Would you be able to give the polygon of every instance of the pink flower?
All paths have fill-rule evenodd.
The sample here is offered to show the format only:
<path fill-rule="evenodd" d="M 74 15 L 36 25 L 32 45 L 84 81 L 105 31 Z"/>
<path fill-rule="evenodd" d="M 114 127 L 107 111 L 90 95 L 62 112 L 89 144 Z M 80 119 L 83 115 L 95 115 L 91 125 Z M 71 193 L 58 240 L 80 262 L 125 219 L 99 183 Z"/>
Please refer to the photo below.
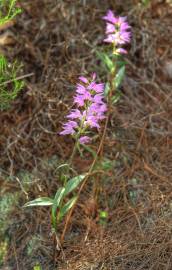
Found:
<path fill-rule="evenodd" d="M 91 140 L 91 138 L 87 136 L 81 136 L 79 140 L 80 143 L 83 144 L 89 143 Z"/>
<path fill-rule="evenodd" d="M 103 42 L 115 44 L 114 45 L 114 52 L 115 54 L 126 53 L 124 49 L 120 48 L 119 47 L 128 43 L 130 43 L 131 37 L 131 33 L 130 28 L 132 27 L 128 24 L 127 19 L 127 17 L 125 17 L 115 16 L 113 12 L 110 9 L 103 18 L 106 22 L 106 37 Z"/>
<path fill-rule="evenodd" d="M 88 83 L 88 79 L 86 77 L 82 76 L 81 77 L 80 75 L 79 80 L 85 83 Z"/>
<path fill-rule="evenodd" d="M 74 111 L 73 109 L 69 115 L 67 115 L 67 118 L 72 119 L 80 119 L 82 116 L 81 112 L 77 109 L 74 109 Z"/>
<path fill-rule="evenodd" d="M 99 119 L 94 115 L 90 115 L 92 116 L 87 116 L 86 120 L 84 124 L 91 127 L 91 128 L 95 128 L 99 129 L 100 127 L 99 123 L 98 125 L 98 121 Z"/>
<path fill-rule="evenodd" d="M 86 92 L 86 88 L 82 85 L 81 84 L 77 84 L 76 92 L 80 94 L 84 94 Z"/>
<path fill-rule="evenodd" d="M 114 13 L 110 10 L 109 9 L 106 15 L 106 16 L 103 17 L 103 19 L 113 24 L 116 24 L 118 20 L 118 17 L 115 17 Z"/>
<path fill-rule="evenodd" d="M 100 104 L 105 103 L 101 100 L 104 98 L 103 95 L 99 94 L 96 94 L 93 98 L 93 102 L 97 104 Z"/>
<path fill-rule="evenodd" d="M 87 88 L 89 90 L 93 90 L 98 93 L 103 93 L 105 85 L 103 84 L 105 83 L 101 83 L 97 84 L 97 83 L 93 81 L 93 82 L 90 83 Z"/>
<path fill-rule="evenodd" d="M 81 83 L 78 83 L 76 89 L 76 94 L 74 98 L 74 103 L 76 106 L 76 108 L 71 110 L 67 117 L 69 121 L 63 125 L 63 131 L 59 135 L 70 135 L 68 134 L 75 135 L 80 134 L 79 142 L 83 144 L 88 142 L 92 139 L 84 134 L 91 128 L 95 128 L 100 129 L 100 121 L 105 118 L 105 114 L 107 107 L 104 101 L 104 83 L 96 83 L 95 78 L 96 80 L 96 73 L 93 73 L 90 80 L 85 77 L 81 76 L 79 79 Z"/>
<path fill-rule="evenodd" d="M 73 128 L 77 128 L 78 124 L 74 121 L 69 121 L 63 125 L 63 131 L 59 133 L 61 134 L 59 135 L 63 135 L 74 134 L 75 133 L 75 129 Z"/>
<path fill-rule="evenodd" d="M 126 50 L 122 48 L 118 48 L 116 51 L 117 54 L 127 54 L 127 51 Z"/>

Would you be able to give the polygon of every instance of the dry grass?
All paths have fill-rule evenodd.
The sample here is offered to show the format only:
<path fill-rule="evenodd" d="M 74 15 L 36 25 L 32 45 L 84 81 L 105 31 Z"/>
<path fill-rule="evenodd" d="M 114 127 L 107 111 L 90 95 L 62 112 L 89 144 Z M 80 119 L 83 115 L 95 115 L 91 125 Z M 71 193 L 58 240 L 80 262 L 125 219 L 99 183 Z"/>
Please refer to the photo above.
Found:
<path fill-rule="evenodd" d="M 172 241 L 171 237 L 172 221 L 172 150 L 171 146 L 172 140 L 171 108 L 172 96 L 171 90 L 172 42 L 171 23 L 172 9 L 168 3 L 153 1 L 150 7 L 146 9 L 138 5 L 138 1 L 110 1 L 97 0 L 90 1 L 32 0 L 20 2 L 25 12 L 18 18 L 17 24 L 12 30 L 16 40 L 15 46 L 3 49 L 10 58 L 16 57 L 24 63 L 24 74 L 33 72 L 34 76 L 27 79 L 27 87 L 20 97 L 15 101 L 10 111 L 2 112 L 0 116 L 1 187 L 4 193 L 8 192 L 21 191 L 21 195 L 20 207 L 14 210 L 11 215 L 12 223 L 8 230 L 11 243 L 6 261 L 6 265 L 12 270 L 19 269 L 31 270 L 38 260 L 44 270 L 54 269 L 97 270 L 133 270 L 137 269 L 162 270 L 172 269 Z M 121 90 L 123 95 L 111 118 L 105 144 L 104 151 L 108 158 L 116 161 L 115 165 L 109 176 L 100 186 L 98 202 L 93 199 L 94 192 L 89 184 L 82 195 L 78 206 L 72 218 L 70 229 L 67 234 L 62 253 L 57 258 L 58 269 L 53 263 L 53 244 L 50 232 L 49 213 L 47 209 L 23 210 L 21 206 L 27 201 L 27 194 L 31 200 L 40 194 L 45 196 L 54 194 L 58 185 L 55 169 L 60 162 L 66 160 L 71 152 L 72 139 L 59 137 L 57 133 L 60 129 L 65 115 L 70 106 L 76 80 L 81 73 L 97 71 L 102 79 L 106 79 L 102 69 L 95 57 L 95 49 L 103 47 L 102 41 L 104 30 L 104 25 L 100 18 L 109 7 L 121 14 L 128 14 L 129 20 L 133 27 L 133 40 L 128 58 L 127 74 Z M 105 207 L 109 214 L 109 219 L 106 227 L 102 228 L 98 223 L 98 210 Z M 88 166 L 90 157 L 87 162 L 79 158 L 75 159 L 75 166 L 81 171 Z M 37 237 L 32 252 L 28 255 L 28 246 L 33 236 Z M 23 174 L 30 173 L 29 178 L 30 184 L 23 183 Z M 20 190 L 22 186 L 26 192 Z"/>

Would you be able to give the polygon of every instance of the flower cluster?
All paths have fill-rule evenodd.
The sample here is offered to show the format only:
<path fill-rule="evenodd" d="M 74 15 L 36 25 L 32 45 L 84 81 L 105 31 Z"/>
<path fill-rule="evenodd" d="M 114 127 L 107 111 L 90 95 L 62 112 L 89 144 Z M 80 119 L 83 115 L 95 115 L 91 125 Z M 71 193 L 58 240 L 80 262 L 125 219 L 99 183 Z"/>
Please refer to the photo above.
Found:
<path fill-rule="evenodd" d="M 114 45 L 114 54 L 126 54 L 127 52 L 125 49 L 121 48 L 121 44 L 122 45 L 129 43 L 131 39 L 131 33 L 130 28 L 131 28 L 127 21 L 127 17 L 125 17 L 115 16 L 113 12 L 110 9 L 103 18 L 106 22 L 106 32 L 107 36 L 104 40 L 104 42 L 111 43 Z"/>
<path fill-rule="evenodd" d="M 83 76 L 79 77 L 79 82 L 76 89 L 76 94 L 74 98 L 74 104 L 76 105 L 76 109 L 72 109 L 67 116 L 68 120 L 63 126 L 63 131 L 59 135 L 64 135 L 71 134 L 75 138 L 82 144 L 87 143 L 91 141 L 90 137 L 86 135 L 89 128 L 95 128 L 99 129 L 100 127 L 99 122 L 105 118 L 105 114 L 107 107 L 103 100 L 104 96 L 104 83 L 96 83 L 95 78 L 96 80 L 96 74 L 94 73 L 90 80 Z"/>

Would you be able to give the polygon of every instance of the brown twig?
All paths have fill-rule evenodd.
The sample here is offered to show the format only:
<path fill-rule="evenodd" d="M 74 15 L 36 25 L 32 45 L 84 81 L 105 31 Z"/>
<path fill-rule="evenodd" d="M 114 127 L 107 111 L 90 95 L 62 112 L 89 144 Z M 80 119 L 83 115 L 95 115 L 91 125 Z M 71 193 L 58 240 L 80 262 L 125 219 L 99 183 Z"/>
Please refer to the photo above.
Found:
<path fill-rule="evenodd" d="M 16 79 L 10 80 L 9 80 L 0 84 L 0 86 L 8 84 L 17 80 L 21 80 L 25 78 L 30 77 L 34 75 L 34 73 L 30 73 L 25 75 L 24 75 L 14 78 Z"/>

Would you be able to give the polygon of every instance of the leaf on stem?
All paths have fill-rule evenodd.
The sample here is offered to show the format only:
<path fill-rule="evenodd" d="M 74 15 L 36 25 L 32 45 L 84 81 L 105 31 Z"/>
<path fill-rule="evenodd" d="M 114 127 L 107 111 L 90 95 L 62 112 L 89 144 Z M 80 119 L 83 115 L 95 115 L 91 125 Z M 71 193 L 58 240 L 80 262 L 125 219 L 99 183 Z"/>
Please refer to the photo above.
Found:
<path fill-rule="evenodd" d="M 56 193 L 53 201 L 52 212 L 52 222 L 55 229 L 56 229 L 57 217 L 57 209 L 59 206 L 63 197 L 64 197 L 65 188 L 63 187 L 62 187 L 58 189 Z"/>
<path fill-rule="evenodd" d="M 65 196 L 71 192 L 78 187 L 78 186 L 82 181 L 85 177 L 85 175 L 80 175 L 78 176 L 77 176 L 69 180 L 66 185 L 65 188 L 64 196 Z"/>
<path fill-rule="evenodd" d="M 113 72 L 115 68 L 115 66 L 113 62 L 110 58 L 106 53 L 98 52 L 97 50 L 97 56 L 98 56 L 101 61 L 102 59 L 102 61 L 110 72 Z"/>
<path fill-rule="evenodd" d="M 112 97 L 112 104 L 113 104 L 117 103 L 120 99 L 122 94 L 121 95 L 121 91 L 116 91 L 115 95 Z"/>
<path fill-rule="evenodd" d="M 53 199 L 46 197 L 42 197 L 38 198 L 27 203 L 22 207 L 26 207 L 41 206 L 49 206 L 53 205 Z"/>
<path fill-rule="evenodd" d="M 119 70 L 116 75 L 114 80 L 115 86 L 116 89 L 120 88 L 118 87 L 120 86 L 125 74 L 125 66 L 123 65 Z"/>
<path fill-rule="evenodd" d="M 76 196 L 72 198 L 60 209 L 60 215 L 59 213 L 60 219 L 73 207 L 73 206 L 77 200 L 77 196 Z"/>
<path fill-rule="evenodd" d="M 106 97 L 107 97 L 110 91 L 110 86 L 108 82 L 107 82 L 105 86 L 105 90 L 104 93 Z"/>

